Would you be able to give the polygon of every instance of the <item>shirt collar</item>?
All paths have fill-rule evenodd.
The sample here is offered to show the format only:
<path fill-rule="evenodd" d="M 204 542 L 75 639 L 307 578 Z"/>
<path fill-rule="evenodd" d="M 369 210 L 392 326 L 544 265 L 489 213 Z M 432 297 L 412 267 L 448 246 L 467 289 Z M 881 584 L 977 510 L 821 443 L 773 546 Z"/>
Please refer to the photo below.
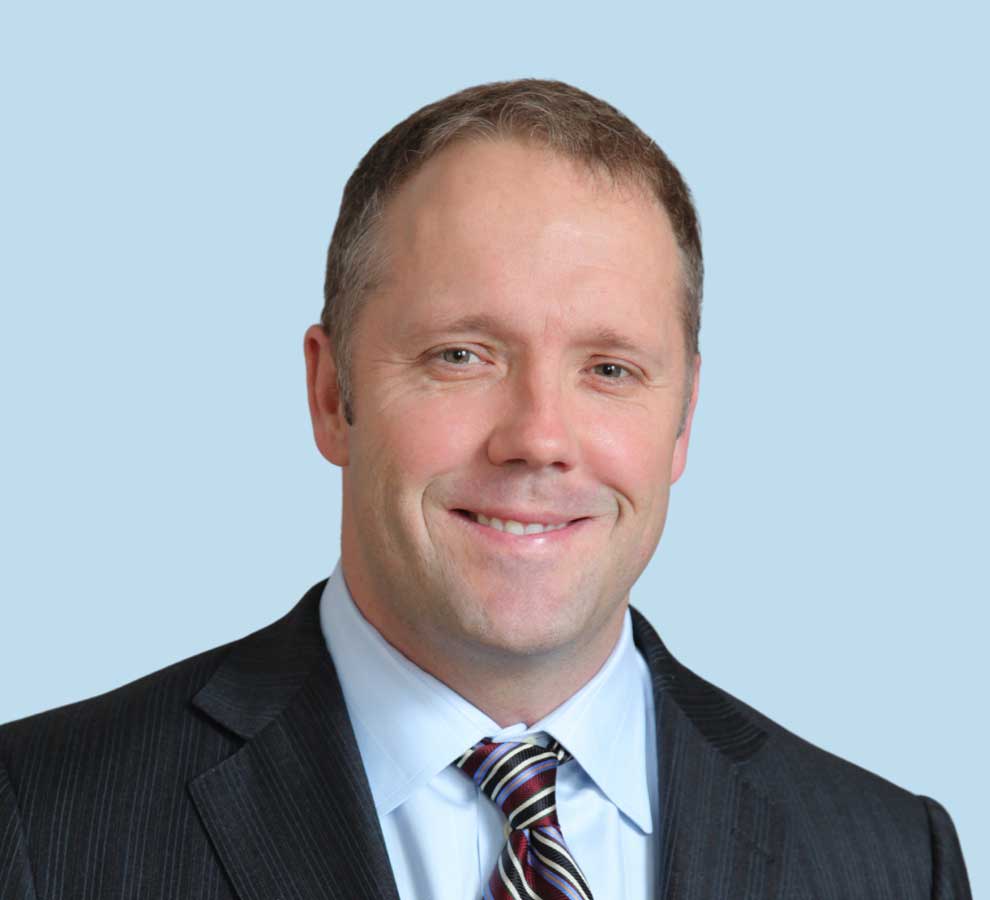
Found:
<path fill-rule="evenodd" d="M 652 833 L 646 754 L 646 693 L 643 688 L 642 663 L 633 644 L 630 613 L 626 612 L 620 638 L 604 665 L 578 692 L 530 728 L 521 723 L 505 728 L 394 649 L 364 617 L 353 602 L 339 561 L 325 587 L 320 602 L 320 625 L 336 669 L 378 813 L 385 816 L 484 737 L 502 740 L 549 734 L 567 748 L 598 788 L 645 833 Z"/>

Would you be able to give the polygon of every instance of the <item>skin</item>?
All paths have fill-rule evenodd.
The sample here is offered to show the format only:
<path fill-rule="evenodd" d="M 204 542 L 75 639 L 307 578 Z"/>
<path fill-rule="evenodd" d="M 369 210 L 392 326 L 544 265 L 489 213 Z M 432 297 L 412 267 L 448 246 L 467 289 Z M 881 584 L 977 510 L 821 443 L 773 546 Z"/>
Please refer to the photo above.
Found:
<path fill-rule="evenodd" d="M 651 558 L 662 534 L 671 486 L 684 471 L 701 359 L 688 360 L 679 316 L 682 278 L 676 243 L 666 214 L 656 201 L 631 185 L 613 185 L 584 167 L 518 140 L 454 143 L 424 165 L 394 196 L 386 212 L 382 237 L 390 255 L 387 279 L 360 314 L 353 344 L 354 425 L 344 422 L 330 342 L 317 324 L 307 330 L 304 343 L 310 409 L 317 446 L 326 458 L 343 469 L 342 563 L 347 585 L 361 613 L 399 651 L 503 725 L 534 722 L 572 696 L 603 664 L 618 640 L 631 588 Z M 454 510 L 511 513 L 522 522 L 580 521 L 545 535 L 518 536 L 494 532 Z M 680 431 L 682 404 L 690 370 L 695 371 L 688 413 Z M 449 323 L 465 316 L 488 318 L 453 329 Z M 624 336 L 630 346 L 619 346 L 602 331 Z"/>

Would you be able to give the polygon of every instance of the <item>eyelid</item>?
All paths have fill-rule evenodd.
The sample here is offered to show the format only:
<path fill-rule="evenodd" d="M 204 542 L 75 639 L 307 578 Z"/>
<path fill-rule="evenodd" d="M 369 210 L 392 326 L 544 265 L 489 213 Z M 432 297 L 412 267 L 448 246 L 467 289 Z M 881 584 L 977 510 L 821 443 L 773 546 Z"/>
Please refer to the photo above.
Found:
<path fill-rule="evenodd" d="M 591 369 L 606 365 L 613 365 L 625 371 L 627 376 L 616 378 L 609 378 L 606 376 L 598 376 L 607 381 L 616 382 L 629 381 L 641 377 L 642 372 L 629 363 L 619 361 L 612 359 L 597 360 L 591 364 Z"/>
<path fill-rule="evenodd" d="M 605 381 L 618 383 L 631 381 L 640 377 L 642 373 L 634 365 L 613 359 L 605 358 L 591 363 L 590 368 L 594 369 L 603 365 L 613 365 L 625 371 L 628 375 L 618 378 L 609 378 L 605 376 L 599 376 Z M 455 344 L 442 346 L 428 352 L 429 360 L 437 360 L 454 368 L 468 368 L 468 363 L 446 363 L 441 358 L 444 353 L 454 350 L 464 350 L 478 358 L 480 362 L 484 362 L 480 352 L 465 344 Z"/>
<path fill-rule="evenodd" d="M 459 368 L 466 368 L 468 364 L 462 363 L 458 364 L 454 363 L 448 363 L 440 358 L 444 353 L 455 350 L 463 350 L 474 355 L 483 362 L 480 352 L 467 345 L 461 344 L 455 344 L 438 348 L 429 352 L 428 357 L 432 360 L 437 360 L 448 365 Z"/>

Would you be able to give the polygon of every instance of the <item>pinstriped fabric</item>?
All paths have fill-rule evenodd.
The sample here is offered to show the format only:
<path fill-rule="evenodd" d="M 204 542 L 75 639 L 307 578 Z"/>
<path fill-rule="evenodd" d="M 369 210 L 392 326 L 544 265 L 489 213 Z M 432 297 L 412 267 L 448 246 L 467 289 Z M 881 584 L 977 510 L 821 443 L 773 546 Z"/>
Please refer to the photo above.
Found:
<path fill-rule="evenodd" d="M 16 798 L 5 769 L 0 764 L 0 897 L 22 900 L 35 900 L 36 896 L 34 889 L 33 878 L 27 856 L 23 831 L 21 827 Z"/>
<path fill-rule="evenodd" d="M 168 667 L 111 693 L 0 726 L 0 898 L 14 900 L 397 900 L 398 896 L 347 710 L 318 624 L 319 583 L 312 588 L 289 614 L 256 634 Z M 947 810 L 929 797 L 920 797 L 803 740 L 678 663 L 640 613 L 632 609 L 635 644 L 651 669 L 656 705 L 660 808 L 657 812 L 658 900 L 972 900 L 959 840 Z"/>
<path fill-rule="evenodd" d="M 0 837 L 7 835 L 0 860 L 0 896 L 5 900 L 306 900 L 398 900 L 349 718 L 318 622 L 319 583 L 282 619 L 248 637 L 185 661 L 99 697 L 0 726 L 0 773 L 6 764 L 10 788 L 0 792 Z M 33 872 L 34 889 L 23 874 Z"/>
<path fill-rule="evenodd" d="M 186 779 L 199 770 L 214 765 L 237 748 L 237 744 L 203 721 L 195 721 L 175 698 L 190 695 L 210 677 L 220 659 L 214 651 L 109 694 L 3 726 L 0 754 L 17 797 L 18 819 L 4 817 L 0 800 L 0 832 L 17 820 L 22 831 L 20 866 L 33 872 L 34 889 L 4 887 L 0 895 L 5 898 L 47 900 L 102 900 L 108 898 L 194 897 L 209 900 L 228 900 L 232 894 L 183 787 Z"/>
<path fill-rule="evenodd" d="M 191 795 L 239 897 L 250 900 L 307 900 L 318 897 L 345 900 L 399 900 L 366 778 L 330 658 L 324 657 L 285 711 L 235 755 L 192 781 Z"/>
<path fill-rule="evenodd" d="M 659 895 L 664 900 L 710 900 L 714 897 L 793 900 L 972 900 L 966 869 L 955 828 L 948 815 L 926 816 L 926 801 L 880 777 L 807 742 L 748 705 L 698 676 L 672 656 L 647 620 L 636 609 L 631 609 L 635 642 L 651 670 L 658 713 L 659 790 L 661 801 L 658 835 Z"/>
<path fill-rule="evenodd" d="M 555 787 L 557 766 L 572 758 L 556 740 L 547 748 L 527 742 L 494 742 L 487 738 L 463 754 L 455 763 L 506 816 L 507 840 L 486 886 L 483 900 L 592 900 L 591 891 L 582 872 L 565 844 L 557 819 Z"/>
<path fill-rule="evenodd" d="M 930 797 L 920 796 L 927 812 L 932 838 L 932 867 L 933 897 L 962 897 L 970 891 L 966 871 L 958 863 L 962 858 L 961 847 L 949 814 L 943 806 Z"/>

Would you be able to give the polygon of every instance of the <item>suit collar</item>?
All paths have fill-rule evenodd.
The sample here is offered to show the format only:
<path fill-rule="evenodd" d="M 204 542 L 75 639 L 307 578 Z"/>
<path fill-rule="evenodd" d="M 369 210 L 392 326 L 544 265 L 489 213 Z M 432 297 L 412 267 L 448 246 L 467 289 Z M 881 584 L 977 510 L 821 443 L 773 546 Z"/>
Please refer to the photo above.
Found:
<path fill-rule="evenodd" d="M 728 697 L 681 664 L 674 658 L 645 617 L 636 608 L 629 608 L 632 615 L 634 642 L 646 661 L 651 673 L 656 700 L 667 696 L 708 743 L 735 764 L 744 763 L 757 753 L 767 739 L 767 733 L 750 719 L 741 713 Z"/>
<path fill-rule="evenodd" d="M 189 791 L 234 888 L 241 900 L 270 900 L 281 897 L 334 900 L 399 900 L 384 841 L 333 664 L 321 635 L 318 618 L 318 601 L 325 581 L 309 590 L 287 617 L 233 645 L 215 675 L 193 699 L 193 706 L 247 741 L 231 757 L 189 782 Z"/>
<path fill-rule="evenodd" d="M 251 739 L 284 710 L 311 674 L 316 664 L 326 653 L 318 623 L 318 606 L 324 580 L 309 590 L 285 616 L 268 626 L 228 645 L 228 653 L 211 679 L 192 699 L 192 705 L 241 738 Z"/>
<path fill-rule="evenodd" d="M 286 617 L 234 644 L 215 674 L 192 701 L 195 707 L 246 742 L 233 756 L 189 782 L 189 791 L 234 887 L 244 900 L 279 897 L 397 900 L 397 893 L 372 797 L 334 667 L 320 629 L 318 605 L 326 580 L 312 587 Z M 761 788 L 746 777 L 747 763 L 763 749 L 768 735 L 724 694 L 677 662 L 640 612 L 632 610 L 634 642 L 650 667 L 656 712 L 660 814 L 657 833 L 658 900 L 685 900 L 690 897 L 754 900 L 778 895 L 784 838 L 783 817 Z"/>
<path fill-rule="evenodd" d="M 644 617 L 633 608 L 634 641 L 650 667 L 656 712 L 660 814 L 657 842 L 658 897 L 662 900 L 685 900 L 699 896 L 713 900 L 751 900 L 781 896 L 785 830 L 782 813 L 762 789 L 747 776 L 747 767 L 769 740 L 766 732 L 744 714 L 726 695 L 676 661 Z"/>

